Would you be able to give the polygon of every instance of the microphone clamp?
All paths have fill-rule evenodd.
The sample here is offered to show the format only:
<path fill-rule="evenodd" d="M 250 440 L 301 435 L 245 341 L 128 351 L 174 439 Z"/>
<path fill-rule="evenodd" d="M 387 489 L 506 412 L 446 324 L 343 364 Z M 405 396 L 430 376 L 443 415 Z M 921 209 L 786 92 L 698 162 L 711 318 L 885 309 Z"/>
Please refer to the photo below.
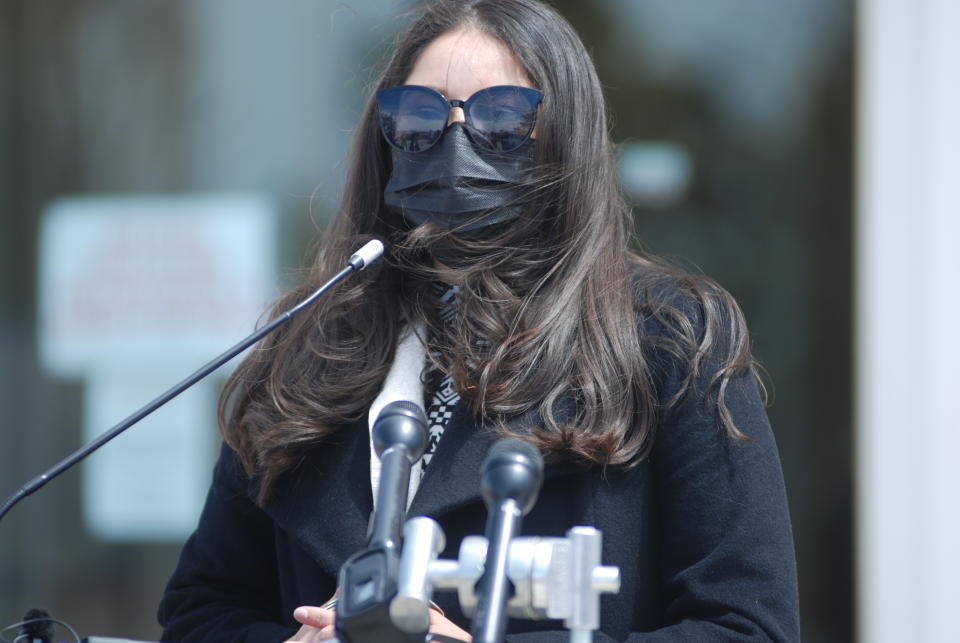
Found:
<path fill-rule="evenodd" d="M 601 565 L 602 533 L 593 527 L 577 526 L 568 530 L 565 538 L 547 537 L 521 537 L 510 540 L 506 574 L 515 590 L 506 605 L 506 614 L 514 619 L 562 619 L 572 642 L 591 641 L 593 631 L 600 627 L 600 595 L 618 593 L 620 588 L 620 568 Z M 486 537 L 468 536 L 461 543 L 457 560 L 437 559 L 444 546 L 444 535 L 439 523 L 428 517 L 416 517 L 407 521 L 404 528 L 404 546 L 400 561 L 398 591 L 390 606 L 391 618 L 397 626 L 420 624 L 429 617 L 429 603 L 435 590 L 457 592 L 461 608 L 467 616 L 474 617 L 477 605 L 476 584 L 483 574 L 488 545 Z"/>

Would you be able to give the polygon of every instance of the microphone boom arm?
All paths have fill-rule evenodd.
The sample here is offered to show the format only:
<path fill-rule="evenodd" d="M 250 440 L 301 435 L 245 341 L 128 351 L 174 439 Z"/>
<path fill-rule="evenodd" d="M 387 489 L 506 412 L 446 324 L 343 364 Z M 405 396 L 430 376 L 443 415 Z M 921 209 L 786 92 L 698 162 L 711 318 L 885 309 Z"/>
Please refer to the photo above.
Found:
<path fill-rule="evenodd" d="M 148 403 L 119 423 L 49 469 L 25 484 L 4 502 L 0 510 L 0 520 L 22 499 L 32 494 L 141 420 L 154 412 L 267 335 L 288 322 L 298 313 L 347 276 L 363 269 L 378 259 L 383 253 L 383 243 L 376 239 L 367 243 L 351 256 L 344 268 L 297 305 L 277 317 Z"/>

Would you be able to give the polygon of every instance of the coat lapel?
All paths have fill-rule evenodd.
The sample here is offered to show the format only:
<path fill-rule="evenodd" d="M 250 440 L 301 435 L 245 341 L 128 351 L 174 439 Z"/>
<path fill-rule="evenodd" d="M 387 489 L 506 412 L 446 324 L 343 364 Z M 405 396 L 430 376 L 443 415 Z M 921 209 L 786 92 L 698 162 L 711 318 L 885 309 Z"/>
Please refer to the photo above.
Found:
<path fill-rule="evenodd" d="M 437 518 L 448 512 L 472 503 L 482 503 L 480 485 L 482 465 L 490 448 L 497 439 L 490 426 L 478 424 L 461 400 L 456 406 L 421 482 L 408 511 L 408 517 L 425 515 Z M 564 462 L 547 464 L 544 471 L 544 481 L 559 476 L 582 471 L 573 464 Z M 510 422 L 511 429 L 528 430 L 542 421 L 538 412 L 530 412 Z"/>
<path fill-rule="evenodd" d="M 311 451 L 303 463 L 279 483 L 277 492 L 266 508 L 267 512 L 286 533 L 328 573 L 335 574 L 346 559 L 366 546 L 369 520 L 373 505 L 369 465 L 369 432 L 364 418 L 342 428 L 324 443 Z M 408 517 L 427 515 L 438 519 L 446 513 L 477 502 L 484 511 L 480 490 L 481 466 L 496 437 L 490 429 L 476 422 L 461 401 L 456 406 L 408 511 Z M 558 476 L 579 472 L 578 468 L 568 462 L 546 465 L 544 476 L 545 481 Z M 516 419 L 511 425 L 523 431 L 539 420 L 539 414 L 531 413 Z"/>
<path fill-rule="evenodd" d="M 420 482 L 417 492 L 408 510 L 408 517 L 426 515 L 436 518 L 449 511 L 476 501 L 480 498 L 480 467 L 494 439 L 491 432 L 477 425 L 463 402 L 458 402 L 438 444 L 436 451 Z"/>
<path fill-rule="evenodd" d="M 309 453 L 303 463 L 282 481 L 275 497 L 266 507 L 267 512 L 288 535 L 328 573 L 335 574 L 346 558 L 365 547 L 370 513 L 373 507 L 369 468 L 369 441 L 365 417 L 359 421 L 346 425 Z"/>

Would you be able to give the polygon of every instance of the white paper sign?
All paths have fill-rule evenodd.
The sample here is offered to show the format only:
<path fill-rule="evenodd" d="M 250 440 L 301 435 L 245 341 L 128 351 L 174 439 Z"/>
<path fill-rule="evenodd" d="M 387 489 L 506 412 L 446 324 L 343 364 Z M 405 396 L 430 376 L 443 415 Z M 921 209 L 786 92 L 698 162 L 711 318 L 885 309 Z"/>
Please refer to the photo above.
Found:
<path fill-rule="evenodd" d="M 213 195 L 73 197 L 56 201 L 42 218 L 39 286 L 40 354 L 43 365 L 57 375 L 84 379 L 83 440 L 93 439 L 249 333 L 275 293 L 276 211 L 267 200 L 255 196 Z M 96 536 L 109 541 L 180 540 L 194 527 L 205 496 L 217 442 L 215 407 L 218 386 L 232 364 L 147 418 L 93 455 L 85 465 L 83 480 L 83 512 L 87 526 Z M 64 427 L 64 444 L 71 444 L 71 427 Z"/>

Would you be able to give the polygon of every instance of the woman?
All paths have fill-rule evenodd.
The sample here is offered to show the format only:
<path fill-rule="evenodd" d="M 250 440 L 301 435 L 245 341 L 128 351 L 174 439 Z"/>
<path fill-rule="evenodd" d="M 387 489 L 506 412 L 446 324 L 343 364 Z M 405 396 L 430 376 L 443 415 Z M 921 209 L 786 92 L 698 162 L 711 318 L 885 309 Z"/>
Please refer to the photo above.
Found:
<path fill-rule="evenodd" d="M 367 413 L 397 365 L 398 344 L 419 346 L 424 398 L 431 406 L 431 444 L 408 515 L 432 515 L 447 532 L 446 558 L 454 557 L 463 536 L 483 533 L 485 514 L 478 490 L 479 465 L 496 436 L 517 436 L 540 448 L 548 462 L 539 501 L 523 524 L 526 534 L 561 535 L 574 524 L 592 525 L 604 531 L 603 563 L 621 568 L 622 591 L 603 600 L 600 641 L 799 640 L 793 545 L 776 447 L 761 403 L 741 312 L 728 294 L 706 278 L 684 275 L 628 250 L 629 212 L 616 189 L 604 102 L 592 63 L 575 33 L 561 17 L 535 0 L 447 0 L 429 4 L 397 46 L 358 127 L 343 204 L 306 284 L 280 299 L 274 312 L 288 308 L 339 268 L 359 242 L 374 235 L 392 241 L 386 265 L 341 287 L 250 355 L 232 377 L 220 402 L 225 444 L 198 530 L 187 543 L 159 610 L 165 641 L 315 641 L 333 636 L 334 611 L 321 607 L 336 591 L 336 571 L 350 554 L 362 548 L 373 499 Z M 451 595 L 438 594 L 431 630 L 469 640 L 469 624 Z M 511 621 L 507 641 L 567 640 L 556 622 Z"/>

